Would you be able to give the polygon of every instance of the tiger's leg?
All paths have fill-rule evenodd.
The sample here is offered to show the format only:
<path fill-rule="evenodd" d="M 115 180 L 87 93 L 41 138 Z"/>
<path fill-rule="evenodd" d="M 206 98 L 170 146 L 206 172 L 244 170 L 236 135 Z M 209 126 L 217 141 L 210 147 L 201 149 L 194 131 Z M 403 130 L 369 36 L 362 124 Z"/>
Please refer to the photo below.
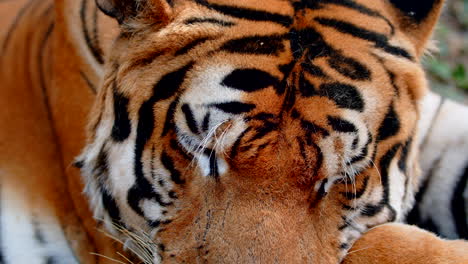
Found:
<path fill-rule="evenodd" d="M 414 226 L 396 223 L 380 225 L 370 230 L 359 239 L 350 250 L 343 263 L 346 264 L 392 264 L 396 263 L 401 264 L 451 264 L 468 263 L 468 242 L 460 240 L 456 240 L 450 241 L 442 239 L 429 232 Z"/>

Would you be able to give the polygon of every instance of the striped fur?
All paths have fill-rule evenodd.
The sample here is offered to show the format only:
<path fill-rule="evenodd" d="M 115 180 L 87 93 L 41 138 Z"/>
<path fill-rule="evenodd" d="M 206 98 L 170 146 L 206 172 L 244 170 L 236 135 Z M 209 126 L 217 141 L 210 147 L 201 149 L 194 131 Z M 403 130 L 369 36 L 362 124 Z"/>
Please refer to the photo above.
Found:
<path fill-rule="evenodd" d="M 228 1 L 131 1 L 97 1 L 101 10 L 117 19 L 119 26 L 100 12 L 93 0 L 78 1 L 58 1 L 55 8 L 58 24 L 44 35 L 54 34 L 56 57 L 44 59 L 54 65 L 69 65 L 65 70 L 57 66 L 43 93 L 52 117 L 50 124 L 57 135 L 63 163 L 67 165 L 83 144 L 81 132 L 70 132 L 68 120 L 77 118 L 77 126 L 83 123 L 72 107 L 60 104 L 83 93 L 81 111 L 89 112 L 89 104 L 95 97 L 88 130 L 88 144 L 75 165 L 81 168 L 94 217 L 146 263 L 204 260 L 209 262 L 284 261 L 294 262 L 337 263 L 342 259 L 355 240 L 370 227 L 391 221 L 403 221 L 412 204 L 421 181 L 418 171 L 418 142 L 422 147 L 423 172 L 427 154 L 441 153 L 434 139 L 450 137 L 440 135 L 437 118 L 432 118 L 435 104 L 419 102 L 425 92 L 426 84 L 418 61 L 440 8 L 440 2 L 416 11 L 396 1 L 273 1 L 269 7 L 252 0 L 233 4 Z M 82 263 L 101 262 L 82 253 L 92 251 L 118 259 L 110 242 L 97 234 L 78 189 L 76 170 L 65 169 L 71 203 L 75 206 L 77 218 L 86 220 L 81 224 L 71 223 L 90 232 L 71 247 Z M 424 173 L 422 195 L 417 196 L 418 223 L 436 222 L 439 231 L 449 237 L 464 235 L 456 216 L 449 226 L 425 205 L 425 199 L 438 196 L 430 186 L 440 173 Z M 51 222 L 67 226 L 70 217 L 59 215 Z M 453 172 L 457 186 L 462 186 L 461 167 Z M 65 241 L 77 237 L 77 233 L 64 232 Z M 461 206 L 457 195 L 450 204 L 453 208 Z M 1 65 L 16 64 L 9 56 Z M 459 196 L 465 190 L 456 186 L 454 193 Z M 3 246 L 7 256 L 11 256 L 10 248 Z M 74 57 L 71 65 L 64 54 Z M 9 46 L 8 33 L 3 46 Z M 451 107 L 450 111 L 464 111 Z M 13 54 L 13 45 L 7 51 Z"/>
<path fill-rule="evenodd" d="M 468 113 L 468 107 L 447 100 L 435 95 L 431 94 L 423 101 L 425 116 L 420 120 L 423 132 L 420 144 L 422 153 L 420 158 L 423 174 L 421 186 L 416 196 L 416 204 L 407 217 L 407 222 L 421 227 L 436 233 L 443 237 L 451 239 L 468 239 L 468 191 L 467 187 L 468 167 L 468 125 L 465 119 Z"/>

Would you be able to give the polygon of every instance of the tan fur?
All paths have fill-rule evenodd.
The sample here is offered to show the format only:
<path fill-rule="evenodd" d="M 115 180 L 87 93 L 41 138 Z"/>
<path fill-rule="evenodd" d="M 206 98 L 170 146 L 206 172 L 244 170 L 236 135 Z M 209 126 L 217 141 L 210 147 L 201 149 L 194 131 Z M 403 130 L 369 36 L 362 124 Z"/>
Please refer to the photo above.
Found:
<path fill-rule="evenodd" d="M 25 187 L 24 198 L 40 207 L 50 207 L 60 220 L 75 252 L 83 263 L 108 263 L 87 253 L 94 252 L 117 259 L 121 248 L 97 230 L 86 199 L 82 194 L 83 184 L 78 171 L 70 165 L 85 144 L 86 115 L 90 115 L 88 143 L 92 143 L 96 135 L 95 128 L 103 120 L 112 120 L 114 81 L 119 92 L 131 99 L 128 110 L 131 119 L 137 119 L 140 106 L 151 94 L 154 78 L 175 70 L 191 59 L 205 65 L 228 62 L 237 67 L 260 68 L 274 75 L 281 74 L 274 65 L 288 62 L 292 54 L 286 52 L 276 57 L 266 57 L 208 52 L 224 41 L 256 33 L 286 33 L 285 29 L 275 24 L 231 19 L 239 25 L 225 32 L 214 26 L 184 28 L 181 19 L 193 16 L 221 16 L 213 11 L 189 1 L 179 0 L 173 8 L 152 0 L 150 8 L 136 18 L 124 20 L 121 34 L 106 55 L 105 76 L 100 83 L 101 74 L 77 46 L 73 28 L 76 14 L 74 1 L 57 1 L 54 7 L 50 1 L 33 1 L 32 15 L 22 19 L 2 55 L 1 86 L 7 111 L 2 111 L 1 122 L 9 125 L 1 132 L 1 168 L 9 173 L 2 183 Z M 169 210 L 170 220 L 159 229 L 157 243 L 164 244 L 163 261 L 170 263 L 203 261 L 214 262 L 300 262 L 335 263 L 340 260 L 337 228 L 342 222 L 342 192 L 349 192 L 350 184 L 342 183 L 332 189 L 323 200 L 315 204 L 317 194 L 311 190 L 315 183 L 329 176 L 325 167 L 312 177 L 318 154 L 314 149 L 306 149 L 309 164 L 298 158 L 300 150 L 295 137 L 305 132 L 299 123 L 287 115 L 281 122 L 282 132 L 275 132 L 255 143 L 256 148 L 242 153 L 233 160 L 228 160 L 231 171 L 219 181 L 208 180 L 177 151 L 170 147 L 170 140 L 175 138 L 174 131 L 160 139 L 169 102 L 161 102 L 155 110 L 157 127 L 151 141 L 159 153 L 164 148 L 173 159 L 176 169 L 182 171 L 186 185 L 173 187 L 180 199 Z M 404 141 L 414 132 L 419 113 L 415 103 L 425 92 L 426 84 L 419 64 L 388 58 L 388 68 L 397 74 L 396 83 L 402 87 L 400 99 L 394 101 L 396 111 L 401 114 L 402 129 L 396 136 L 379 143 L 377 161 L 397 142 Z M 364 41 L 348 37 L 332 30 L 318 26 L 328 42 L 356 59 L 365 61 L 382 84 L 376 93 L 373 83 L 358 83 L 360 90 L 369 92 L 368 96 L 374 100 L 374 109 L 361 115 L 372 131 L 376 133 L 394 93 L 382 68 L 378 68 L 378 59 L 366 52 L 369 45 Z M 406 32 L 404 24 L 399 23 L 400 15 L 383 2 L 375 4 L 373 0 L 358 1 L 376 8 L 398 25 L 397 34 L 398 44 L 408 49 L 415 58 L 419 57 L 437 17 L 439 7 L 418 32 Z M 344 116 L 344 111 L 331 102 L 320 97 L 298 99 L 295 106 L 302 116 L 328 129 L 327 115 Z M 242 101 L 257 103 L 256 112 L 281 112 L 281 99 L 270 88 L 257 93 L 242 95 Z M 144 65 L 144 61 L 158 53 L 171 54 L 195 39 L 206 36 L 219 38 L 186 55 L 159 61 L 166 67 Z M 374 31 L 388 33 L 387 24 L 375 18 L 353 19 L 353 11 L 331 5 L 322 13 L 365 26 Z M 240 6 L 260 9 L 291 16 L 293 11 L 287 1 L 274 1 L 266 7 L 263 1 L 235 1 Z M 370 167 L 356 177 L 354 188 L 362 188 L 365 176 L 369 176 L 369 190 L 382 188 L 377 167 Z M 47 28 L 54 21 L 54 27 L 45 50 L 39 48 Z M 309 12 L 293 26 L 300 29 L 318 14 Z M 340 153 L 346 147 L 338 136 L 327 144 Z M 90 90 L 80 72 L 88 75 L 98 91 L 97 97 Z M 47 23 L 41 22 L 38 28 L 40 11 L 52 7 Z M 327 68 L 331 77 L 338 81 L 346 81 L 343 77 Z M 417 164 L 410 164 L 413 180 L 417 183 Z M 36 56 L 43 56 L 43 74 L 35 61 Z M 106 32 L 117 32 L 115 24 L 106 22 Z M 367 244 L 375 229 L 355 245 Z M 4 9 L 0 9 L 12 15 L 19 6 L 9 6 Z M 143 223 L 134 217 L 127 225 L 137 227 Z M 405 233 L 395 233 L 382 226 L 391 235 L 407 239 Z M 267 140 L 272 144 L 263 149 L 257 148 Z M 310 78 L 311 83 L 318 85 L 324 80 Z M 11 21 L 11 17 L 2 16 L 1 23 Z M 318 59 L 317 65 L 327 67 L 324 60 Z M 382 254 L 389 264 L 393 256 Z M 229 4 L 233 2 L 219 0 L 212 3 Z M 372 191 L 368 191 L 362 197 L 372 197 Z M 195 78 L 198 67 L 188 78 Z M 44 78 L 45 85 L 41 87 L 39 78 Z M 442 251 L 439 255 L 444 256 L 452 251 Z M 263 125 L 252 120 L 254 127 Z M 314 136 L 313 140 L 319 141 L 321 136 Z M 291 78 L 289 85 L 296 85 Z M 94 99 L 94 108 L 90 111 Z"/>
<path fill-rule="evenodd" d="M 363 263 L 370 264 L 391 264 L 395 263 L 404 264 L 420 263 L 431 264 L 455 264 L 468 263 L 468 245 L 467 241 L 457 240 L 450 241 L 439 238 L 433 234 L 414 226 L 399 224 L 385 224 L 372 229 L 363 235 L 350 250 L 343 264 L 359 264 Z"/>
<path fill-rule="evenodd" d="M 87 68 L 80 64 L 64 33 L 60 17 L 55 15 L 55 7 L 52 1 L 8 1 L 0 4 L 2 32 L 1 69 L 0 73 L 1 103 L 0 120 L 3 125 L 0 131 L 0 165 L 2 172 L 1 184 L 16 191 L 19 195 L 10 199 L 22 199 L 33 208 L 37 208 L 59 219 L 71 247 L 83 263 L 113 263 L 89 254 L 94 252 L 113 257 L 118 249 L 113 248 L 114 243 L 103 234 L 92 217 L 82 193 L 83 185 L 77 169 L 72 166 L 72 162 L 81 149 L 84 139 L 83 129 L 93 95 L 85 88 L 86 84 L 79 74 L 80 68 Z M 11 26 L 16 16 L 16 26 Z M 22 16 L 17 12 L 22 9 L 24 10 Z M 14 28 L 8 35 L 7 32 L 10 27 Z M 7 35 L 9 42 L 4 42 Z"/>

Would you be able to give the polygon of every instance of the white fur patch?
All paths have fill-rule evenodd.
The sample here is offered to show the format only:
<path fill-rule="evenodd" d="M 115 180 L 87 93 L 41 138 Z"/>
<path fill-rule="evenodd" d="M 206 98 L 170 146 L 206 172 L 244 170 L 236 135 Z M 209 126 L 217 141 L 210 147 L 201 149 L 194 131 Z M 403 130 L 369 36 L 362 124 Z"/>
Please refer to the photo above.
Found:
<path fill-rule="evenodd" d="M 54 217 L 54 213 L 46 208 L 50 205 L 44 205 L 44 207 L 33 206 L 23 194 L 14 187 L 3 181 L 0 187 L 0 251 L 2 252 L 5 263 L 14 263 L 43 264 L 49 259 L 59 261 L 62 263 L 78 263 L 73 254 L 64 235 L 59 220 Z M 0 177 L 6 177 L 5 173 L 0 172 Z"/>
<path fill-rule="evenodd" d="M 224 103 L 234 101 L 242 101 L 243 92 L 221 85 L 223 79 L 233 71 L 234 67 L 227 65 L 209 65 L 203 68 L 202 72 L 197 73 L 186 92 L 182 95 L 179 101 L 179 106 L 185 104 L 189 105 L 197 125 L 200 126 L 209 112 L 209 119 L 207 131 L 197 134 L 193 134 L 188 126 L 187 121 L 180 107 L 176 110 L 175 117 L 177 130 L 177 134 L 179 141 L 183 147 L 193 154 L 202 175 L 207 176 L 211 173 L 210 168 L 210 156 L 215 155 L 219 175 L 225 174 L 228 170 L 228 166 L 224 156 L 225 152 L 237 139 L 240 134 L 245 130 L 246 126 L 241 116 L 231 114 L 212 107 L 213 104 Z M 206 149 L 214 150 L 209 156 L 205 152 Z"/>
<path fill-rule="evenodd" d="M 430 218 L 438 228 L 440 233 L 449 238 L 458 238 L 457 232 L 452 217 L 451 206 L 451 197 L 456 184 L 463 171 L 468 163 L 468 122 L 465 120 L 468 115 L 468 108 L 453 102 L 447 101 L 441 106 L 439 114 L 435 118 L 432 126 L 426 125 L 426 127 L 432 127 L 421 147 L 423 151 L 420 156 L 421 168 L 425 177 L 431 176 L 429 183 L 422 200 L 419 204 L 419 208 L 422 219 Z M 428 113 L 435 112 L 433 104 L 431 109 L 430 103 L 440 100 L 438 96 L 434 95 L 429 95 L 423 103 L 426 107 Z"/>
<path fill-rule="evenodd" d="M 391 163 L 389 169 L 389 190 L 390 188 L 389 199 L 390 205 L 395 209 L 396 213 L 396 221 L 401 221 L 403 217 L 403 202 L 405 191 L 406 186 L 405 185 L 405 179 L 406 177 L 401 171 L 398 167 L 398 159 L 394 158 Z"/>

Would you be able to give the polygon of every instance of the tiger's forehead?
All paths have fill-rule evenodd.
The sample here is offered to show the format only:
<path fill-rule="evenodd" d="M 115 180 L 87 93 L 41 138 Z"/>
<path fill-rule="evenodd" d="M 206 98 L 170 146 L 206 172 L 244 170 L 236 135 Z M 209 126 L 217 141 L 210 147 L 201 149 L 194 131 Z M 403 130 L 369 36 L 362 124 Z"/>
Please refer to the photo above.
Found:
<path fill-rule="evenodd" d="M 196 78 L 203 78 L 206 87 L 208 80 L 245 92 L 257 92 L 244 94 L 242 101 L 256 103 L 258 111 L 268 110 L 277 114 L 285 108 L 306 109 L 317 117 L 327 109 L 334 113 L 344 110 L 364 112 L 363 119 L 379 119 L 392 100 L 393 86 L 395 74 L 386 64 L 386 60 L 413 62 L 412 48 L 398 34 L 397 30 L 390 20 L 382 14 L 385 10 L 381 1 L 359 1 L 268 1 L 239 0 L 234 6 L 228 1 L 208 1 L 196 0 L 179 6 L 174 21 L 154 34 L 147 34 L 133 43 L 127 54 L 131 59 L 125 58 L 120 73 L 126 73 L 125 68 L 137 69 L 139 74 L 118 74 L 117 81 L 121 90 L 131 86 L 142 96 L 141 87 L 133 84 L 153 84 L 164 74 L 178 69 L 178 65 L 191 65 L 181 89 L 187 91 L 186 86 L 190 86 L 192 91 L 204 96 L 196 82 Z M 294 91 L 292 96 L 285 96 L 288 89 Z M 132 100 L 132 104 L 139 105 L 142 101 Z M 124 77 L 124 83 L 120 82 L 119 75 Z M 232 69 L 220 74 L 226 67 Z M 138 46 L 133 44 L 149 42 Z M 317 111 L 309 111 L 316 106 Z M 324 101 L 323 96 L 331 99 Z"/>
<path fill-rule="evenodd" d="M 216 61 L 215 55 L 223 55 L 225 59 L 235 66 L 249 66 L 261 64 L 268 72 L 284 74 L 288 67 L 276 67 L 291 61 L 304 62 L 301 66 L 310 71 L 312 66 L 306 66 L 310 61 L 340 54 L 352 53 L 360 59 L 366 61 L 369 55 L 380 55 L 373 57 L 380 59 L 388 55 L 409 60 L 414 60 L 412 47 L 383 13 L 387 12 L 381 0 L 370 3 L 360 3 L 353 1 L 267 1 L 257 1 L 247 0 L 239 1 L 233 6 L 231 1 L 214 1 L 196 0 L 180 5 L 172 22 L 152 33 L 145 31 L 131 42 L 131 50 L 127 46 L 123 61 L 129 61 L 128 68 L 135 66 L 145 66 L 155 61 L 166 66 L 170 60 L 175 65 L 183 63 L 178 61 L 189 59 L 197 61 L 209 60 Z M 342 69 L 341 73 L 347 74 L 353 81 L 369 79 L 369 72 L 360 64 L 341 56 L 350 69 Z M 320 75 L 320 70 L 314 67 L 313 71 Z M 337 64 L 336 58 L 333 64 Z"/>
<path fill-rule="evenodd" d="M 160 48 L 158 53 L 179 48 L 191 40 L 201 42 L 200 37 L 204 36 L 206 40 L 221 38 L 234 38 L 249 35 L 264 35 L 268 37 L 263 39 L 255 39 L 258 43 L 271 44 L 280 41 L 272 35 L 277 34 L 281 38 L 294 39 L 298 32 L 312 28 L 323 36 L 326 31 L 327 40 L 340 46 L 343 41 L 336 41 L 344 38 L 343 34 L 351 35 L 346 42 L 348 50 L 364 40 L 372 42 L 381 49 L 387 48 L 389 39 L 399 34 L 388 15 L 389 9 L 385 7 L 385 1 L 334 1 L 282 1 L 272 1 L 244 0 L 238 1 L 234 4 L 230 1 L 217 0 L 211 1 L 197 0 L 184 2 L 175 6 L 173 20 L 167 25 L 158 29 L 155 34 L 148 34 L 153 30 L 145 31 L 137 41 L 144 42 L 151 42 Z M 296 39 L 296 43 L 302 47 L 313 44 L 314 36 L 306 37 L 309 32 L 305 32 Z M 410 58 L 410 54 L 397 50 L 392 50 L 391 46 L 386 51 Z M 331 27 L 337 28 L 338 32 L 330 32 L 326 30 Z M 291 48 L 294 53 L 301 47 L 295 46 Z M 267 50 L 267 47 L 257 47 L 258 50 Z M 140 50 L 135 45 L 135 51 Z M 147 46 L 144 50 L 147 54 Z"/>

